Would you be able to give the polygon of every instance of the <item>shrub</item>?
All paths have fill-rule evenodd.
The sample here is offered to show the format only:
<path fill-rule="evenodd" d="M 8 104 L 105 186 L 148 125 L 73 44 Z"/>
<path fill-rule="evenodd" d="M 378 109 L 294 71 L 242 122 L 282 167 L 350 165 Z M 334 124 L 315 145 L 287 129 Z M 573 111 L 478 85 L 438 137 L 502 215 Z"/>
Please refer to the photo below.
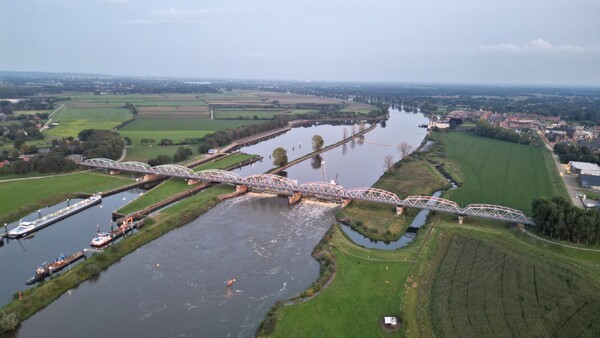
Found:
<path fill-rule="evenodd" d="M 14 329 L 19 325 L 20 321 L 16 313 L 10 312 L 12 313 L 4 313 L 0 318 L 0 332 L 2 332 L 9 331 Z"/>

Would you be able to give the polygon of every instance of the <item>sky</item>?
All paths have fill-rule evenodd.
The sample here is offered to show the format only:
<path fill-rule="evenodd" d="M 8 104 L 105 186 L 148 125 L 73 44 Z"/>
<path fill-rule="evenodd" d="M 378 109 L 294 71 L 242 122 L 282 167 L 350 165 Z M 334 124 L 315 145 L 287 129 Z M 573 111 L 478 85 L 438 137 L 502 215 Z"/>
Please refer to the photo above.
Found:
<path fill-rule="evenodd" d="M 352 0 L 224 0 L 206 1 L 102 0 L 0 0 L 0 71 L 73 72 L 116 75 L 235 79 L 275 79 L 279 80 L 507 84 L 600 85 L 600 1 L 596 0 Z"/>

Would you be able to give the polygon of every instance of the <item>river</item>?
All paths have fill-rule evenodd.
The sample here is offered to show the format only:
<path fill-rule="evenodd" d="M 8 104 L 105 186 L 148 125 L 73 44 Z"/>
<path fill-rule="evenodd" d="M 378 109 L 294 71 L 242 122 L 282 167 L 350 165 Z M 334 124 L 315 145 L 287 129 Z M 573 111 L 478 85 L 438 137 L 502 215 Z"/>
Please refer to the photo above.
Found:
<path fill-rule="evenodd" d="M 219 204 L 195 220 L 140 248 L 103 272 L 98 279 L 86 282 L 62 296 L 48 307 L 21 324 L 20 329 L 11 333 L 9 337 L 34 337 L 51 333 L 56 336 L 91 337 L 119 336 L 134 337 L 154 336 L 163 337 L 202 337 L 207 336 L 248 337 L 253 335 L 261 319 L 276 301 L 288 299 L 305 290 L 318 276 L 318 264 L 310 255 L 313 248 L 332 224 L 338 205 L 313 202 L 304 202 L 290 206 L 284 198 L 249 194 Z M 356 142 L 323 154 L 325 168 L 314 169 L 309 160 L 287 170 L 290 178 L 303 182 L 338 178 L 340 183 L 348 187 L 371 186 L 383 171 L 383 158 L 388 155 L 400 158 L 395 145 L 404 142 L 417 146 L 427 132 L 417 126 L 428 121 L 422 115 L 391 110 L 385 128 L 378 127 L 365 135 L 365 142 Z M 246 147 L 242 151 L 262 155 L 263 162 L 239 171 L 243 176 L 263 172 L 270 167 L 268 156 L 276 147 L 287 144 L 289 159 L 297 158 L 296 152 L 310 152 L 310 138 L 318 132 L 329 144 L 343 138 L 343 126 L 319 126 L 310 128 L 297 128 L 279 137 Z M 238 280 L 230 290 L 226 289 L 223 282 L 230 277 Z M 295 133 L 302 136 L 302 140 L 294 139 Z M 302 150 L 294 147 L 301 144 Z"/>

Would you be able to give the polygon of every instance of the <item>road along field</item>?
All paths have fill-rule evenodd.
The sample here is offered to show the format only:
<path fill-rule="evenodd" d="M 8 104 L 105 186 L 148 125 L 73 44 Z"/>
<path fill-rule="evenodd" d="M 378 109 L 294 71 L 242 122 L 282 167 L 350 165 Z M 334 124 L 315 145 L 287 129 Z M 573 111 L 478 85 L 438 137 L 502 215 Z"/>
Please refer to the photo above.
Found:
<path fill-rule="evenodd" d="M 544 197 L 550 198 L 559 195 L 566 196 L 566 191 L 554 166 L 547 166 L 546 156 L 550 156 L 545 148 L 507 142 L 478 136 L 471 133 L 449 132 L 445 133 L 433 133 L 432 138 L 443 146 L 433 148 L 431 157 L 444 164 L 445 169 L 459 180 L 460 188 L 449 191 L 445 197 L 454 201 L 463 206 L 472 203 L 485 203 L 502 205 L 518 209 L 530 215 L 531 209 L 531 203 L 535 198 Z"/>

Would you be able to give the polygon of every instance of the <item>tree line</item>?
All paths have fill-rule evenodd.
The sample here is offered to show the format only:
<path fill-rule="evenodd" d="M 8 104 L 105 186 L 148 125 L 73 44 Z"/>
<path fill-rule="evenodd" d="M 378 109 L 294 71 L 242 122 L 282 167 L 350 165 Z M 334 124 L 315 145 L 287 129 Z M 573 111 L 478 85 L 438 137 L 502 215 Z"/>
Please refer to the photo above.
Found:
<path fill-rule="evenodd" d="M 556 143 L 554 147 L 554 151 L 559 157 L 560 163 L 567 163 L 571 161 L 575 161 L 595 163 L 600 165 L 600 158 L 597 154 L 593 154 L 591 150 L 586 146 L 582 146 L 580 147 L 574 144 L 562 143 Z"/>
<path fill-rule="evenodd" d="M 584 209 L 573 206 L 570 201 L 561 196 L 557 196 L 549 200 L 542 198 L 534 200 L 532 204 L 533 219 L 544 235 L 548 235 L 555 238 L 571 241 L 578 243 L 583 242 L 587 244 L 594 243 L 600 243 L 600 210 L 595 208 L 588 209 Z"/>
<path fill-rule="evenodd" d="M 476 124 L 475 133 L 480 136 L 496 139 L 502 140 L 515 143 L 529 144 L 530 142 L 529 137 L 522 136 L 518 133 L 513 130 L 506 128 L 493 126 L 486 121 L 481 121 Z"/>

